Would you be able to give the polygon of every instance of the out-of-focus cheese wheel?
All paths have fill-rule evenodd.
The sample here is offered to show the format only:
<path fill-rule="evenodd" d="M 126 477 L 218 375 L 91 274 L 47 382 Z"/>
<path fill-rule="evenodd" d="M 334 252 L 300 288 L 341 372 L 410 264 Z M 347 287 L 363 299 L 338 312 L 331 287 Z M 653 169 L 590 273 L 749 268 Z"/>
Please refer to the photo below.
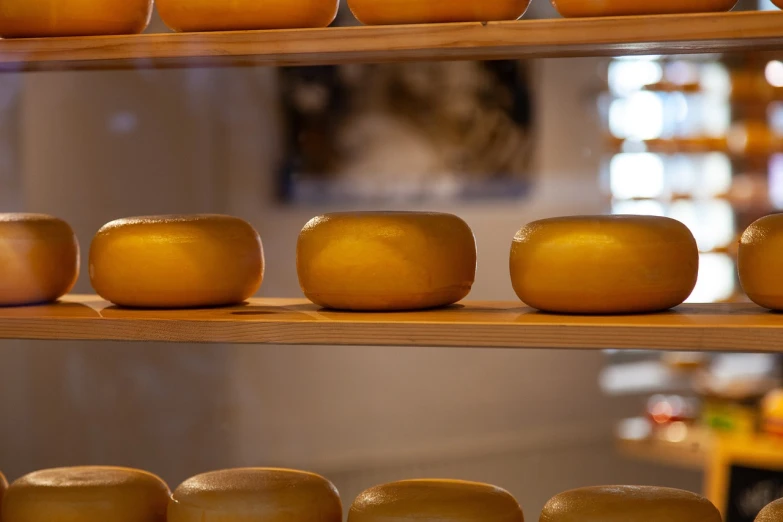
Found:
<path fill-rule="evenodd" d="M 73 231 L 67 223 L 55 217 L 39 214 L 0 214 L 0 306 L 24 305 L 54 301 L 69 291 L 76 282 L 79 272 L 79 246 Z"/>
<path fill-rule="evenodd" d="M 402 481 L 376 486 L 362 492 L 355 500 L 348 513 L 348 522 L 385 522 L 411 520 L 425 520 L 429 522 L 524 522 L 523 512 L 516 500 L 505 490 L 491 485 L 467 481 L 432 479 L 403 480 Z"/>
<path fill-rule="evenodd" d="M 541 522 L 721 522 L 721 514 L 711 502 L 697 494 L 677 489 L 648 486 L 600 486 L 577 489 L 558 494 L 546 504 L 540 517 Z"/>
<path fill-rule="evenodd" d="M 730 11 L 736 4 L 738 0 L 690 0 L 686 2 L 679 0 L 658 0 L 652 1 L 624 0 L 550 0 L 561 16 L 570 18 L 616 16 L 694 13 L 719 12 Z"/>
<path fill-rule="evenodd" d="M 296 521 L 319 522 L 342 522 L 342 506 L 337 490 L 328 480 L 316 474 L 293 470 L 266 468 L 245 468 L 210 472 L 190 478 L 175 489 L 168 507 L 168 522 L 292 522 Z"/>
<path fill-rule="evenodd" d="M 519 231 L 513 240 L 510 259 L 511 280 L 516 294 L 527 305 L 546 312 L 584 314 L 617 314 L 661 311 L 681 304 L 694 289 L 698 273 L 699 254 L 695 239 L 686 226 L 675 220 L 663 217 L 619 216 L 581 216 L 546 219 L 528 224 Z"/>
<path fill-rule="evenodd" d="M 783 519 L 783 499 L 779 499 L 769 504 L 760 512 L 754 522 L 781 522 Z M 779 7 L 783 7 L 783 5 L 779 5 Z"/>
<path fill-rule="evenodd" d="M 454 0 L 450 1 L 436 0 L 348 0 L 348 4 L 355 17 L 364 24 L 371 25 L 464 22 L 475 21 L 479 22 L 509 20 L 516 20 L 524 14 L 530 4 L 530 0 L 494 0 L 490 2 L 483 0 Z"/>
<path fill-rule="evenodd" d="M 0 0 L 0 35 L 4 38 L 106 35 L 133 34 L 142 32 L 147 26 L 151 17 L 153 0 Z"/>
<path fill-rule="evenodd" d="M 6 478 L 2 472 L 0 472 L 0 520 L 2 520 L 2 504 L 5 493 L 7 489 L 8 485 Z"/>
<path fill-rule="evenodd" d="M 339 0 L 238 0 L 226 1 L 204 0 L 156 0 L 157 9 L 164 22 L 174 30 L 182 32 L 217 31 L 327 27 L 335 19 L 339 5 Z"/>
<path fill-rule="evenodd" d="M 775 214 L 761 218 L 750 225 L 741 236 L 738 251 L 738 267 L 739 277 L 743 290 L 752 301 L 763 307 L 775 310 L 783 310 L 783 242 L 783 214 Z"/>
<path fill-rule="evenodd" d="M 182 216 L 157 216 L 122 219 L 108 223 L 98 231 L 91 246 L 89 264 L 92 286 L 101 297 L 121 306 L 149 308 L 180 308 L 228 305 L 244 301 L 259 289 L 263 277 L 264 259 L 260 237 L 250 224 L 238 218 L 219 215 L 186 215 Z"/>
<path fill-rule="evenodd" d="M 59 468 L 39 471 L 27 475 L 13 482 L 8 489 L 2 507 L 2 522 L 164 522 L 169 495 L 169 488 L 159 477 L 143 471 L 116 467 L 89 466 L 85 467 Z"/>
<path fill-rule="evenodd" d="M 299 237 L 297 248 L 297 268 L 301 289 L 311 301 L 327 308 L 376 311 L 424 309 L 452 304 L 464 298 L 469 292 L 474 281 L 476 266 L 476 245 L 472 231 L 464 221 L 452 214 L 409 212 L 355 212 L 330 214 L 314 218 L 306 224 Z"/>

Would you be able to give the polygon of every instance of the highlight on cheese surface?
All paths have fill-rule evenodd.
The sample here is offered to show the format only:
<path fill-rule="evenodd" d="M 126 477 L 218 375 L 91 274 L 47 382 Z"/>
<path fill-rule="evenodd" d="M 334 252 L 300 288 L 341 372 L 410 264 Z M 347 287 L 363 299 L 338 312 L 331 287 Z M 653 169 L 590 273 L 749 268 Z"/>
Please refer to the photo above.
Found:
<path fill-rule="evenodd" d="M 172 496 L 168 508 L 168 522 L 289 522 L 296 521 L 319 522 L 342 522 L 342 507 L 339 495 L 333 484 L 317 474 L 300 471 L 272 468 L 241 468 L 209 472 L 190 478 L 177 487 Z"/>
<path fill-rule="evenodd" d="M 736 4 L 738 0 L 651 0 L 647 1 L 635 0 L 551 0 L 552 4 L 561 16 L 570 18 L 637 15 L 683 14 L 688 13 L 725 12 L 731 10 Z"/>
<path fill-rule="evenodd" d="M 530 0 L 453 0 L 449 1 L 435 0 L 348 0 L 348 4 L 355 17 L 364 24 L 369 25 L 413 24 L 424 23 L 474 22 L 482 22 L 508 20 L 515 20 L 523 16 L 530 4 Z"/>
<path fill-rule="evenodd" d="M 65 221 L 48 215 L 36 214 L 13 213 L 0 215 L 0 306 L 27 305 L 54 301 L 69 292 L 77 280 L 79 272 L 79 245 L 72 229 Z"/>
<path fill-rule="evenodd" d="M 530 223 L 521 229 L 513 240 L 510 257 L 510 271 L 513 287 L 518 297 L 529 306 L 548 312 L 578 314 L 615 314 L 653 312 L 669 309 L 682 303 L 694 289 L 698 273 L 699 254 L 695 239 L 687 227 L 678 221 L 664 217 L 615 215 L 611 216 L 580 216 L 546 219 Z"/>
<path fill-rule="evenodd" d="M 10 38 L 136 34 L 143 32 L 151 19 L 153 0 L 0 0 L 0 37 Z"/>
<path fill-rule="evenodd" d="M 367 489 L 356 498 L 348 513 L 348 522 L 381 522 L 411 520 L 425 520 L 429 522 L 524 522 L 523 512 L 516 500 L 506 490 L 487 484 L 456 480 L 432 479 L 406 480 L 380 485 Z"/>
<path fill-rule="evenodd" d="M 143 471 L 119 467 L 85 466 L 43 470 L 31 473 L 16 480 L 9 486 L 2 504 L 2 521 L 7 522 L 109 522 L 165 522 L 166 511 L 169 495 L 169 488 L 159 477 Z"/>
<path fill-rule="evenodd" d="M 279 29 L 308 28 L 326 27 L 334 21 L 339 5 L 339 0 L 240 0 L 225 1 L 205 0 L 156 0 L 157 9 L 163 21 L 173 30 L 183 32 Z"/>
<path fill-rule="evenodd" d="M 651 486 L 597 486 L 577 489 L 561 493 L 550 499 L 542 511 L 539 522 L 626 522 L 630 521 L 649 522 L 721 522 L 721 515 L 715 506 L 707 499 L 694 493 L 677 489 Z"/>
<path fill-rule="evenodd" d="M 2 515 L 2 505 L 4 496 L 7 489 L 8 485 L 6 478 L 0 470 L 0 518 Z"/>
<path fill-rule="evenodd" d="M 234 216 L 206 215 L 157 216 L 122 219 L 107 224 L 98 231 L 91 244 L 89 265 L 91 285 L 101 297 L 121 306 L 148 308 L 183 308 L 228 305 L 243 302 L 257 291 L 263 280 L 264 258 L 260 236 L 250 224 Z"/>
<path fill-rule="evenodd" d="M 741 236 L 738 251 L 738 270 L 740 283 L 744 291 L 751 300 L 760 306 L 774 310 L 783 310 L 783 274 L 781 268 L 783 261 L 783 215 L 775 214 L 761 218 L 750 225 Z"/>
<path fill-rule="evenodd" d="M 755 520 L 755 522 L 781 522 L 783 519 L 783 498 L 771 503 L 764 508 L 758 515 Z"/>
<path fill-rule="evenodd" d="M 476 245 L 472 231 L 464 221 L 451 214 L 416 212 L 352 212 L 329 214 L 314 218 L 305 225 L 297 241 L 297 269 L 301 289 L 309 300 L 323 307 L 348 310 L 384 311 L 425 309 L 453 304 L 467 296 L 475 279 L 476 263 Z"/>

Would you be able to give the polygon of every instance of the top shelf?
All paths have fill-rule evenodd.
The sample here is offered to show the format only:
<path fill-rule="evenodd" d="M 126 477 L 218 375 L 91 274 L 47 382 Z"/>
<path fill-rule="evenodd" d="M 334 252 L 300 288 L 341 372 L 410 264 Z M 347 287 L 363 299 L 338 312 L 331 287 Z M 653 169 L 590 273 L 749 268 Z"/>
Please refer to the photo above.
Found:
<path fill-rule="evenodd" d="M 0 40 L 0 70 L 15 71 L 243 66 L 249 65 L 282 66 L 326 65 L 365 62 L 472 59 L 476 60 L 660 54 L 686 54 L 783 49 L 783 12 L 737 12 L 733 13 L 579 19 L 524 20 L 511 22 L 469 23 L 232 32 L 167 34 Z"/>

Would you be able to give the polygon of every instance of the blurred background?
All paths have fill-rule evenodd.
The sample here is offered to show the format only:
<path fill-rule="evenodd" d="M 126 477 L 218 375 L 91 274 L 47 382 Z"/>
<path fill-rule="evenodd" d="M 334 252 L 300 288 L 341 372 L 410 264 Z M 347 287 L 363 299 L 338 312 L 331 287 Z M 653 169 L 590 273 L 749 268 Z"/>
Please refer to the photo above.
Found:
<path fill-rule="evenodd" d="M 739 233 L 756 218 L 783 208 L 783 55 L 747 55 L 561 59 L 524 62 L 399 64 L 305 69 L 208 69 L 10 74 L 0 75 L 0 210 L 53 213 L 72 224 L 83 246 L 82 275 L 75 292 L 91 293 L 85 262 L 91 236 L 107 221 L 134 215 L 211 212 L 238 215 L 260 231 L 268 260 L 261 296 L 300 297 L 293 260 L 298 231 L 313 215 L 343 209 L 423 209 L 458 213 L 475 230 L 480 258 L 472 300 L 516 300 L 505 270 L 512 236 L 525 222 L 555 215 L 617 213 L 669 215 L 689 225 L 701 249 L 701 272 L 692 303 L 744 301 L 735 276 L 734 249 Z M 363 489 L 381 482 L 412 477 L 449 477 L 491 482 L 512 491 L 532 521 L 550 496 L 573 487 L 613 483 L 656 484 L 706 492 L 720 434 L 747 438 L 755 448 L 760 432 L 774 432 L 774 402 L 760 400 L 779 385 L 779 359 L 770 355 L 700 355 L 640 352 L 215 345 L 1 341 L 0 346 L 0 468 L 11 479 L 38 468 L 84 464 L 116 464 L 150 469 L 174 486 L 192 474 L 232 466 L 284 466 L 318 471 L 336 483 L 346 505 Z M 745 504 L 739 520 L 783 493 L 780 474 Z M 532 5 L 532 17 L 556 17 L 546 1 Z M 764 444 L 783 459 L 783 445 L 767 437 Z M 741 9 L 772 8 L 765 2 L 746 1 Z M 149 31 L 166 31 L 156 20 Z"/>

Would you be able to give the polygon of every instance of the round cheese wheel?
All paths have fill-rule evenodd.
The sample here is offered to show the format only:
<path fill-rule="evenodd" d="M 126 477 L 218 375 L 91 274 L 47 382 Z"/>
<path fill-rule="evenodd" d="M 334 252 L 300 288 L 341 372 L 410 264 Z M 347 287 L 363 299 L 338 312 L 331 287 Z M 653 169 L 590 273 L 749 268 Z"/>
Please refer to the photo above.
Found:
<path fill-rule="evenodd" d="M 316 474 L 292 470 L 268 468 L 246 468 L 210 472 L 188 479 L 175 490 L 168 508 L 168 522 L 288 522 L 297 521 L 320 522 L 342 522 L 342 507 L 338 491 L 328 480 Z"/>
<path fill-rule="evenodd" d="M 684 224 L 661 216 L 618 216 L 582 216 L 547 219 L 528 224 L 519 231 L 513 241 L 510 258 L 510 269 L 513 288 L 520 299 L 530 306 L 546 312 L 584 314 L 617 314 L 661 311 L 681 304 L 694 289 L 698 272 L 699 254 L 695 239 Z"/>
<path fill-rule="evenodd" d="M 156 0 L 157 10 L 163 21 L 173 30 L 183 32 L 303 28 L 311 28 L 326 27 L 332 23 L 336 16 L 340 0 L 234 0 L 230 1 L 200 0 Z"/>
<path fill-rule="evenodd" d="M 515 20 L 523 16 L 530 4 L 530 0 L 494 0 L 490 2 L 482 0 L 455 0 L 451 1 L 433 0 L 348 0 L 348 4 L 355 17 L 364 24 L 376 25 L 432 23 L 467 22 L 480 22 L 510 20 Z"/>
<path fill-rule="evenodd" d="M 312 301 L 321 306 L 334 309 L 380 311 L 424 309 L 452 304 L 467 296 L 474 281 L 476 266 L 476 245 L 472 231 L 464 221 L 451 214 L 408 212 L 356 212 L 330 214 L 314 218 L 306 224 L 299 237 L 297 248 L 297 270 L 302 291 Z"/>
<path fill-rule="evenodd" d="M 121 306 L 151 308 L 180 308 L 228 305 L 242 302 L 257 291 L 263 279 L 264 259 L 260 237 L 250 224 L 238 218 L 218 215 L 194 215 L 190 216 L 161 216 L 121 219 L 107 224 L 98 231 L 91 246 L 89 264 L 91 282 L 97 293 L 103 298 Z"/>
<path fill-rule="evenodd" d="M 39 214 L 0 214 L 0 306 L 24 305 L 55 301 L 72 289 L 78 277 L 79 269 L 79 245 L 72 229 L 66 222 L 51 216 Z"/>
<path fill-rule="evenodd" d="M 755 522 L 780 522 L 783 518 L 783 499 L 779 499 L 766 506 L 758 515 L 755 520 Z"/>
<path fill-rule="evenodd" d="M 348 522 L 387 522 L 411 520 L 425 520 L 429 522 L 524 522 L 523 513 L 518 503 L 507 491 L 491 485 L 466 481 L 433 479 L 407 480 L 376 486 L 362 492 L 355 500 L 348 513 Z"/>
<path fill-rule="evenodd" d="M 639 15 L 647 15 L 693 13 L 722 12 L 731 10 L 736 4 L 738 0 L 690 0 L 686 2 L 681 0 L 659 0 L 651 1 L 629 0 L 550 0 L 561 16 L 570 18 Z"/>
<path fill-rule="evenodd" d="M 774 310 L 783 310 L 783 249 L 783 214 L 774 214 L 762 218 L 754 222 L 745 230 L 740 239 L 738 251 L 738 269 L 740 282 L 744 291 L 751 300 L 760 306 Z"/>
<path fill-rule="evenodd" d="M 577 489 L 558 494 L 546 504 L 540 517 L 541 522 L 721 522 L 721 514 L 711 502 L 697 494 L 677 489 L 648 486 L 600 486 Z"/>
<path fill-rule="evenodd" d="M 143 471 L 116 467 L 89 466 L 43 470 L 29 474 L 13 482 L 8 489 L 2 507 L 2 522 L 164 522 L 169 495 L 169 488 L 159 477 Z"/>
<path fill-rule="evenodd" d="M 152 12 L 153 0 L 0 0 L 0 34 L 3 38 L 108 35 L 133 34 L 142 32 L 148 25 Z"/>

